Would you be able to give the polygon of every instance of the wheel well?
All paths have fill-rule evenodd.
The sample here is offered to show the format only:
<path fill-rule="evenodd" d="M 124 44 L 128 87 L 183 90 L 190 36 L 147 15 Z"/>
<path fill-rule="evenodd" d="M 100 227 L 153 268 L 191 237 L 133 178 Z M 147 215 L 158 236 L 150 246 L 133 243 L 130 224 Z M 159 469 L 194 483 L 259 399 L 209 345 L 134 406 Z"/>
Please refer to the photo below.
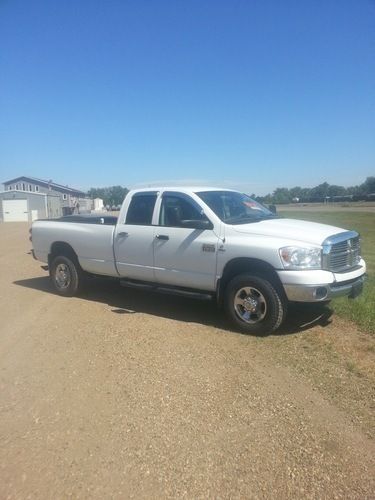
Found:
<path fill-rule="evenodd" d="M 222 302 L 225 289 L 230 280 L 237 275 L 245 273 L 250 273 L 256 276 L 266 278 L 275 286 L 280 293 L 284 294 L 284 290 L 279 277 L 274 268 L 268 263 L 259 259 L 251 258 L 237 258 L 228 262 L 225 266 L 217 288 L 217 298 L 219 303 Z"/>
<path fill-rule="evenodd" d="M 49 267 L 51 264 L 53 259 L 57 256 L 63 256 L 71 258 L 73 260 L 79 265 L 78 257 L 73 249 L 68 243 L 64 242 L 54 242 L 51 247 L 51 250 L 49 255 L 48 256 L 48 261 Z"/>

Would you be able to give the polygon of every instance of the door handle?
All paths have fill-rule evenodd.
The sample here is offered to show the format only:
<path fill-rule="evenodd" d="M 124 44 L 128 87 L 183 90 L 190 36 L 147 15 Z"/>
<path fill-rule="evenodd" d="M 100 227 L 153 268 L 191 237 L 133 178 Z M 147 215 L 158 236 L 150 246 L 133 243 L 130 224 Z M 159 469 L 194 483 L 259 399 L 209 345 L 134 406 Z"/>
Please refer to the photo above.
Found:
<path fill-rule="evenodd" d="M 117 236 L 120 237 L 124 237 L 128 236 L 128 232 L 119 232 Z"/>
<path fill-rule="evenodd" d="M 162 240 L 169 240 L 169 236 L 167 235 L 161 235 L 157 234 L 156 237 L 157 239 Z"/>

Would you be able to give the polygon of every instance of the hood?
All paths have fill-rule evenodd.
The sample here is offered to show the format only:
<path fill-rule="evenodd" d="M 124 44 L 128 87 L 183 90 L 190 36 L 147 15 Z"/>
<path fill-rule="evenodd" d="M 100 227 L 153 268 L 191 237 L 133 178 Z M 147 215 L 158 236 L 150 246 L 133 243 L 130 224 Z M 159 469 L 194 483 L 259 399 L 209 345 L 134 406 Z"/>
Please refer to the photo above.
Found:
<path fill-rule="evenodd" d="M 284 219 L 271 219 L 253 223 L 247 224 L 232 225 L 231 228 L 235 231 L 241 233 L 274 237 L 278 237 L 311 244 L 316 245 L 321 245 L 326 238 L 335 234 L 344 232 L 347 230 L 337 227 L 308 221 L 292 219 Z"/>

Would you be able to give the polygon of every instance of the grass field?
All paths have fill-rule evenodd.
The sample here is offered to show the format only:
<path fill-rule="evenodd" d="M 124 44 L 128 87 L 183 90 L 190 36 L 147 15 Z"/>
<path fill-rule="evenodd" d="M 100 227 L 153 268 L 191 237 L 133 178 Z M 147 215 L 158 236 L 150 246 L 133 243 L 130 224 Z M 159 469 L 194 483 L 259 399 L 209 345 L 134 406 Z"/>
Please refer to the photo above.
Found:
<path fill-rule="evenodd" d="M 350 230 L 355 230 L 359 232 L 361 236 L 362 253 L 367 265 L 368 279 L 366 282 L 363 294 L 358 298 L 354 300 L 349 300 L 345 298 L 336 299 L 334 302 L 334 308 L 337 313 L 354 321 L 364 330 L 375 335 L 375 213 L 345 211 L 335 212 L 323 211 L 319 212 L 313 211 L 290 211 L 279 209 L 280 215 L 287 217 L 334 225 L 340 227 Z"/>

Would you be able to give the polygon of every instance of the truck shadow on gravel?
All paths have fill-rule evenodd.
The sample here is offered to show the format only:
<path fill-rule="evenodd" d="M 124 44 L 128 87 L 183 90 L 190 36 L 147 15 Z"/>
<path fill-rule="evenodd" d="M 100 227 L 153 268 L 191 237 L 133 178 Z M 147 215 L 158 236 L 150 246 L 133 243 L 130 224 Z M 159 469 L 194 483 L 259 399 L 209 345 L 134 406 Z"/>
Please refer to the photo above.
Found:
<path fill-rule="evenodd" d="M 142 313 L 179 321 L 195 323 L 235 332 L 225 315 L 223 310 L 217 307 L 215 301 L 199 300 L 122 287 L 114 280 L 97 278 L 90 280 L 85 288 L 79 295 L 80 299 L 102 303 L 110 306 L 113 313 L 122 315 Z M 285 335 L 296 334 L 313 328 L 317 326 L 325 327 L 330 324 L 333 311 L 329 306 L 321 304 L 304 304 L 290 304 L 287 318 L 281 327 L 274 335 Z M 41 291 L 57 296 L 53 290 L 48 277 L 38 277 L 29 279 L 14 281 L 16 285 Z M 75 300 L 68 298 L 60 297 L 61 300 Z"/>

